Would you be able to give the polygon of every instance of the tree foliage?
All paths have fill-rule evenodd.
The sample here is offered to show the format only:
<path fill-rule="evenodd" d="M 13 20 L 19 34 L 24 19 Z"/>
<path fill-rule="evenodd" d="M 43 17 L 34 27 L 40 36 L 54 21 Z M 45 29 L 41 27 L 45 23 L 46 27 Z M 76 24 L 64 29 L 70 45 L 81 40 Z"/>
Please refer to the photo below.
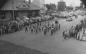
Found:
<path fill-rule="evenodd" d="M 81 0 L 81 1 L 85 6 L 86 8 L 86 0 Z"/>
<path fill-rule="evenodd" d="M 45 5 L 48 10 L 55 10 L 56 9 L 56 5 L 54 4 L 47 4 Z"/>

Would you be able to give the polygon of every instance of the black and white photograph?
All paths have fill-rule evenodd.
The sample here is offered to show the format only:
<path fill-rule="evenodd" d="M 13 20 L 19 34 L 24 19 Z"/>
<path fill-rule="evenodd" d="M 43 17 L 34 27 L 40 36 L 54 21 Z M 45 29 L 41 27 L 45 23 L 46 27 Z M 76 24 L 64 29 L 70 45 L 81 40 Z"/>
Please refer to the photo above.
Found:
<path fill-rule="evenodd" d="M 0 0 L 0 54 L 86 54 L 86 0 Z"/>

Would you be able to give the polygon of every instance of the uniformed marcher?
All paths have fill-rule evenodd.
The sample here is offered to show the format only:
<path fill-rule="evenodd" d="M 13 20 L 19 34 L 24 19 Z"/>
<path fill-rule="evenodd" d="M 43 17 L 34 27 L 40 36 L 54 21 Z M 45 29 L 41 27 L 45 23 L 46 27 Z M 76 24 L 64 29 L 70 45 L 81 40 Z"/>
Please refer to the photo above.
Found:
<path fill-rule="evenodd" d="M 29 27 L 25 26 L 25 32 L 28 32 L 28 28 Z"/>

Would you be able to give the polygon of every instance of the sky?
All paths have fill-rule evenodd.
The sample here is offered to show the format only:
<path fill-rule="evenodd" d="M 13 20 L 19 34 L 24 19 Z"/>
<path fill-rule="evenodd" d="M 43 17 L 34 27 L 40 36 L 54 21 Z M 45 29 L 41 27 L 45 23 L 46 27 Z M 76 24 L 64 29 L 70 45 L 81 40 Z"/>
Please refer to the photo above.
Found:
<path fill-rule="evenodd" d="M 69 5 L 76 6 L 80 6 L 81 1 L 79 0 L 62 0 L 65 1 L 67 6 L 71 6 Z M 48 3 L 53 3 L 57 4 L 58 1 L 61 1 L 59 0 L 45 0 L 46 5 Z"/>

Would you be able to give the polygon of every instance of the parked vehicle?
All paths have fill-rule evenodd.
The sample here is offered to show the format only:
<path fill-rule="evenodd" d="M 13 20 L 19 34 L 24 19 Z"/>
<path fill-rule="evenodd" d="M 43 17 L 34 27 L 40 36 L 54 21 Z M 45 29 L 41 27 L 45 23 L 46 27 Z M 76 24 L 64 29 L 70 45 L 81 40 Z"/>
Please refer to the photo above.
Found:
<path fill-rule="evenodd" d="M 69 21 L 73 21 L 73 19 L 72 18 L 69 18 L 65 21 L 71 22 Z"/>

